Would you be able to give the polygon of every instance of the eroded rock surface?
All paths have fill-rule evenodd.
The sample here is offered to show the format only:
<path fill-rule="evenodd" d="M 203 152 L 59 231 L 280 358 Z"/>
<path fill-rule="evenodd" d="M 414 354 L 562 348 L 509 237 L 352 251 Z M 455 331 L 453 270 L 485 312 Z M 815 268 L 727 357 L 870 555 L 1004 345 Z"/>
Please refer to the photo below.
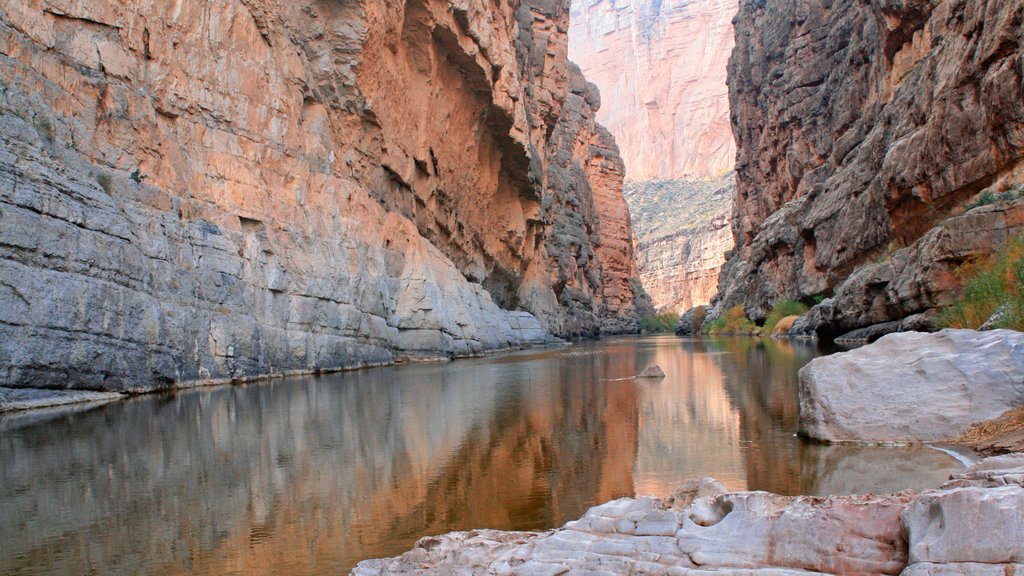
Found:
<path fill-rule="evenodd" d="M 800 371 L 800 431 L 809 437 L 827 441 L 882 442 L 926 442 L 956 439 L 973 423 L 994 419 L 1024 401 L 1024 333 L 1007 330 L 981 332 L 969 330 L 945 330 L 934 334 L 911 332 L 887 335 L 874 344 L 843 353 L 815 359 Z"/>
<path fill-rule="evenodd" d="M 593 119 L 600 98 L 567 64 L 568 1 L 512 2 L 428 0 L 339 2 L 238 0 L 208 5 L 139 1 L 15 0 L 0 11 L 0 385 L 145 390 L 190 382 L 390 363 L 397 355 L 450 357 L 543 342 L 552 334 L 568 336 L 634 330 L 638 326 L 629 217 L 620 193 L 623 166 L 611 137 Z"/>
<path fill-rule="evenodd" d="M 938 490 L 882 496 L 784 497 L 762 492 L 720 493 L 712 481 L 690 483 L 683 508 L 673 507 L 675 497 L 664 501 L 654 498 L 620 499 L 590 509 L 579 521 L 570 522 L 560 529 L 541 534 L 480 531 L 457 533 L 421 539 L 413 550 L 397 558 L 365 561 L 352 572 L 359 576 L 382 574 L 535 574 L 587 573 L 699 575 L 721 573 L 758 575 L 825 574 L 1003 574 L 1018 569 L 1024 549 L 1019 537 L 1024 529 L 1024 473 L 1024 456 L 985 460 Z M 998 536 L 984 527 L 999 525 Z"/>
<path fill-rule="evenodd" d="M 976 228 L 949 222 L 938 252 L 900 250 L 932 234 L 931 229 L 962 210 L 981 190 L 1016 190 L 1022 179 L 1024 101 L 1018 96 L 1022 78 L 1020 32 L 1022 0 L 873 0 L 849 4 L 819 0 L 742 2 L 737 20 L 737 47 L 731 60 L 729 79 L 734 131 L 737 139 L 737 205 L 733 225 L 738 249 L 724 270 L 720 293 L 725 308 L 741 303 L 754 318 L 763 318 L 774 300 L 836 294 L 852 297 L 840 304 L 842 331 L 906 317 L 943 301 L 953 280 L 947 272 L 964 261 L 964 247 L 995 249 L 1007 231 L 1020 231 L 1020 216 L 1001 218 L 991 213 L 967 215 Z M 852 292 L 842 285 L 857 275 L 867 275 Z"/>

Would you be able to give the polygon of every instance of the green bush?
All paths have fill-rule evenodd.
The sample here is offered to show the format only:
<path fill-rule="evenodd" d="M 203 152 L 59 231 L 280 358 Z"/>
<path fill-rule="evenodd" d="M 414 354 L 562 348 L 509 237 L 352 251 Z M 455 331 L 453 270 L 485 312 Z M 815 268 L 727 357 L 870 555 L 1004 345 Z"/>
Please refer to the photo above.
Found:
<path fill-rule="evenodd" d="M 800 302 L 792 300 L 783 300 L 775 303 L 767 316 L 764 327 L 765 334 L 772 335 L 776 326 L 783 318 L 790 316 L 800 316 L 808 311 L 808 307 Z"/>
<path fill-rule="evenodd" d="M 1024 331 L 1024 236 L 1010 241 L 1004 249 L 990 257 L 965 263 L 956 271 L 963 284 L 963 293 L 955 302 L 939 314 L 939 324 L 943 327 L 976 329 L 981 326 L 999 310 L 1001 317 L 995 327 Z"/>
<path fill-rule="evenodd" d="M 745 311 L 742 306 L 736 306 L 726 311 L 723 315 L 714 321 L 709 328 L 708 333 L 714 335 L 737 334 L 751 334 L 758 328 L 755 324 L 747 318 Z"/>
<path fill-rule="evenodd" d="M 641 331 L 645 334 L 670 333 L 675 331 L 679 318 L 678 314 L 670 313 L 665 313 L 659 315 L 651 316 L 647 316 L 641 319 Z"/>

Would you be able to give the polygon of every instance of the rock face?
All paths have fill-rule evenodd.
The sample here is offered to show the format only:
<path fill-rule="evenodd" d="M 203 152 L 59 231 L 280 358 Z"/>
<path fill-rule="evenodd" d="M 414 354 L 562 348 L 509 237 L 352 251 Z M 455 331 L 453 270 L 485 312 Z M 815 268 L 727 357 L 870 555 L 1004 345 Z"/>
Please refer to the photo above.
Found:
<path fill-rule="evenodd" d="M 1021 183 L 1024 153 L 1024 103 L 1018 95 L 1022 79 L 1020 29 L 1023 0 L 872 0 L 850 4 L 823 1 L 742 2 L 737 20 L 737 47 L 728 67 L 732 118 L 737 144 L 737 202 L 733 226 L 738 248 L 724 272 L 720 293 L 724 307 L 742 304 L 753 317 L 763 317 L 774 299 L 805 299 L 838 291 L 858 268 L 881 262 L 888 273 L 870 281 L 863 291 L 870 302 L 844 304 L 843 314 L 867 317 L 846 323 L 847 330 L 916 313 L 931 306 L 937 281 L 912 273 L 896 278 L 891 273 L 908 263 L 899 257 L 923 258 L 916 270 L 947 269 L 960 263 L 959 244 L 997 244 L 1000 234 L 984 225 L 976 230 L 949 221 L 958 231 L 942 254 L 900 251 L 927 237 L 934 226 L 963 212 L 964 205 L 983 190 L 1005 191 Z M 925 282 L 917 294 L 901 292 L 903 280 Z M 876 307 L 890 291 L 898 296 L 886 311 Z M 1000 225 L 1020 227 L 1014 216 Z"/>
<path fill-rule="evenodd" d="M 962 215 L 953 217 L 938 225 L 909 247 L 897 250 L 886 258 L 860 266 L 835 289 L 832 297 L 813 307 L 791 335 L 811 337 L 843 335 L 862 327 L 869 332 L 913 330 L 934 330 L 933 309 L 952 304 L 959 290 L 957 268 L 965 262 L 998 251 L 1015 235 L 1024 234 L 1024 202 L 1003 202 L 973 209 Z"/>
<path fill-rule="evenodd" d="M 317 1 L 235 0 L 207 6 L 134 1 L 15 0 L 0 11 L 0 385 L 143 390 L 202 380 L 386 363 L 397 356 L 456 356 L 544 341 L 549 333 L 566 336 L 637 329 L 629 219 L 619 190 L 624 172 L 613 140 L 593 119 L 600 98 L 567 63 L 568 3 L 535 0 L 496 4 L 482 0 Z"/>
<path fill-rule="evenodd" d="M 726 83 L 727 62 L 734 45 L 732 19 L 737 10 L 737 0 L 573 0 L 570 33 L 570 57 L 600 89 L 606 104 L 598 113 L 598 120 L 614 134 L 628 168 L 627 177 L 632 182 L 671 179 L 700 179 L 720 176 L 733 169 L 736 147 L 729 123 L 728 89 Z"/>
<path fill-rule="evenodd" d="M 695 490 L 676 507 L 675 497 L 664 501 L 653 498 L 621 499 L 590 509 L 583 518 L 545 534 L 475 531 L 421 539 L 413 550 L 395 559 L 364 561 L 352 572 L 359 576 L 382 574 L 529 574 L 589 573 L 698 575 L 726 571 L 732 574 L 764 575 L 829 574 L 1005 574 L 1023 568 L 1024 553 L 1019 536 L 1024 529 L 1024 456 L 992 458 L 957 476 L 941 489 L 921 493 L 905 492 L 889 496 L 785 497 L 759 492 L 722 494 L 715 490 Z M 999 526 L 998 535 L 985 526 Z"/>
<path fill-rule="evenodd" d="M 730 174 L 720 179 L 703 181 L 664 180 L 627 184 L 625 190 L 626 200 L 633 215 L 639 277 L 656 308 L 663 311 L 681 313 L 694 307 L 709 304 L 717 292 L 720 270 L 725 261 L 725 255 L 734 245 L 730 224 L 733 195 L 735 191 L 734 176 Z"/>
<path fill-rule="evenodd" d="M 823 441 L 886 442 L 927 442 L 956 439 L 972 424 L 996 418 L 1011 408 L 1024 402 L 1024 334 L 1008 330 L 981 332 L 966 330 L 945 330 L 935 334 L 909 332 L 885 336 L 874 344 L 843 353 L 815 359 L 800 371 L 800 429 L 802 434 Z"/>
<path fill-rule="evenodd" d="M 627 198 L 633 218 L 641 282 L 658 310 L 680 313 L 692 307 L 709 303 L 717 290 L 719 272 L 726 252 L 734 246 L 730 225 L 734 180 L 730 174 L 735 160 L 735 142 L 730 130 L 726 65 L 735 40 L 731 20 L 737 9 L 737 0 L 573 0 L 570 33 L 570 56 L 601 89 L 604 105 L 597 115 L 614 135 L 627 165 Z"/>

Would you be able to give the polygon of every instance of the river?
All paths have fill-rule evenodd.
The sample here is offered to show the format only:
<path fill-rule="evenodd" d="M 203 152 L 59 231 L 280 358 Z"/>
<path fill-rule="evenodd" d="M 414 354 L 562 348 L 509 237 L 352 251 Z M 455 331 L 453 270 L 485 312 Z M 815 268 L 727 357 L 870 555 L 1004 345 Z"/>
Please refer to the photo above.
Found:
<path fill-rule="evenodd" d="M 193 574 L 298 575 L 343 574 L 361 559 L 399 554 L 424 535 L 474 528 L 540 530 L 559 526 L 597 503 L 624 496 L 664 495 L 688 477 L 714 476 L 733 490 L 766 490 L 783 494 L 844 494 L 936 487 L 961 465 L 945 454 L 925 447 L 905 448 L 822 446 L 797 439 L 797 370 L 820 353 L 814 346 L 753 339 L 684 339 L 666 336 L 616 339 L 440 364 L 419 364 L 145 396 L 76 412 L 14 414 L 0 419 L 0 574 Z M 631 377 L 654 363 L 668 374 L 664 380 L 635 380 Z"/>

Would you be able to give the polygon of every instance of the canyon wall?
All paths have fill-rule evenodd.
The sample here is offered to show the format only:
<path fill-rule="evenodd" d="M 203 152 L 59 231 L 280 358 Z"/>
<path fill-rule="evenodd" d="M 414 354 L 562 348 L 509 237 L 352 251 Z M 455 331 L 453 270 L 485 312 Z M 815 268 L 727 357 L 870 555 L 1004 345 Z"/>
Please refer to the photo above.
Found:
<path fill-rule="evenodd" d="M 567 61 L 568 1 L 376 0 L 319 1 L 235 0 L 215 4 L 150 1 L 15 0 L 0 9 L 0 385 L 144 390 L 201 381 L 389 363 L 400 357 L 451 357 L 545 341 L 549 337 L 632 331 L 638 326 L 630 225 L 620 191 L 623 167 L 612 138 L 593 119 L 600 98 Z"/>
<path fill-rule="evenodd" d="M 723 203 L 719 192 L 732 181 L 724 176 L 733 169 L 736 148 L 730 127 L 726 65 L 734 43 L 731 20 L 736 11 L 736 0 L 573 0 L 570 33 L 570 58 L 581 66 L 585 75 L 600 88 L 603 104 L 597 117 L 614 135 L 626 164 L 627 198 L 634 221 L 651 224 L 634 226 L 641 282 L 659 311 L 681 312 L 693 306 L 708 303 L 717 290 L 719 271 L 727 251 L 733 247 L 729 224 L 732 211 L 731 197 Z"/>
<path fill-rule="evenodd" d="M 825 331 L 846 330 L 926 311 L 949 302 L 957 288 L 956 267 L 1001 246 L 1009 235 L 1024 233 L 1024 207 L 1017 189 L 1024 178 L 1024 99 L 1020 98 L 1024 65 L 1021 48 L 1024 0 L 874 0 L 849 4 L 827 0 L 780 0 L 742 3 L 737 20 L 737 46 L 729 65 L 732 120 L 739 149 L 737 160 L 737 201 L 733 225 L 738 249 L 724 270 L 720 288 L 720 308 L 741 304 L 755 318 L 763 317 L 773 301 L 784 297 L 823 302 L 816 313 Z M 979 196 L 1001 201 L 964 213 Z"/>

